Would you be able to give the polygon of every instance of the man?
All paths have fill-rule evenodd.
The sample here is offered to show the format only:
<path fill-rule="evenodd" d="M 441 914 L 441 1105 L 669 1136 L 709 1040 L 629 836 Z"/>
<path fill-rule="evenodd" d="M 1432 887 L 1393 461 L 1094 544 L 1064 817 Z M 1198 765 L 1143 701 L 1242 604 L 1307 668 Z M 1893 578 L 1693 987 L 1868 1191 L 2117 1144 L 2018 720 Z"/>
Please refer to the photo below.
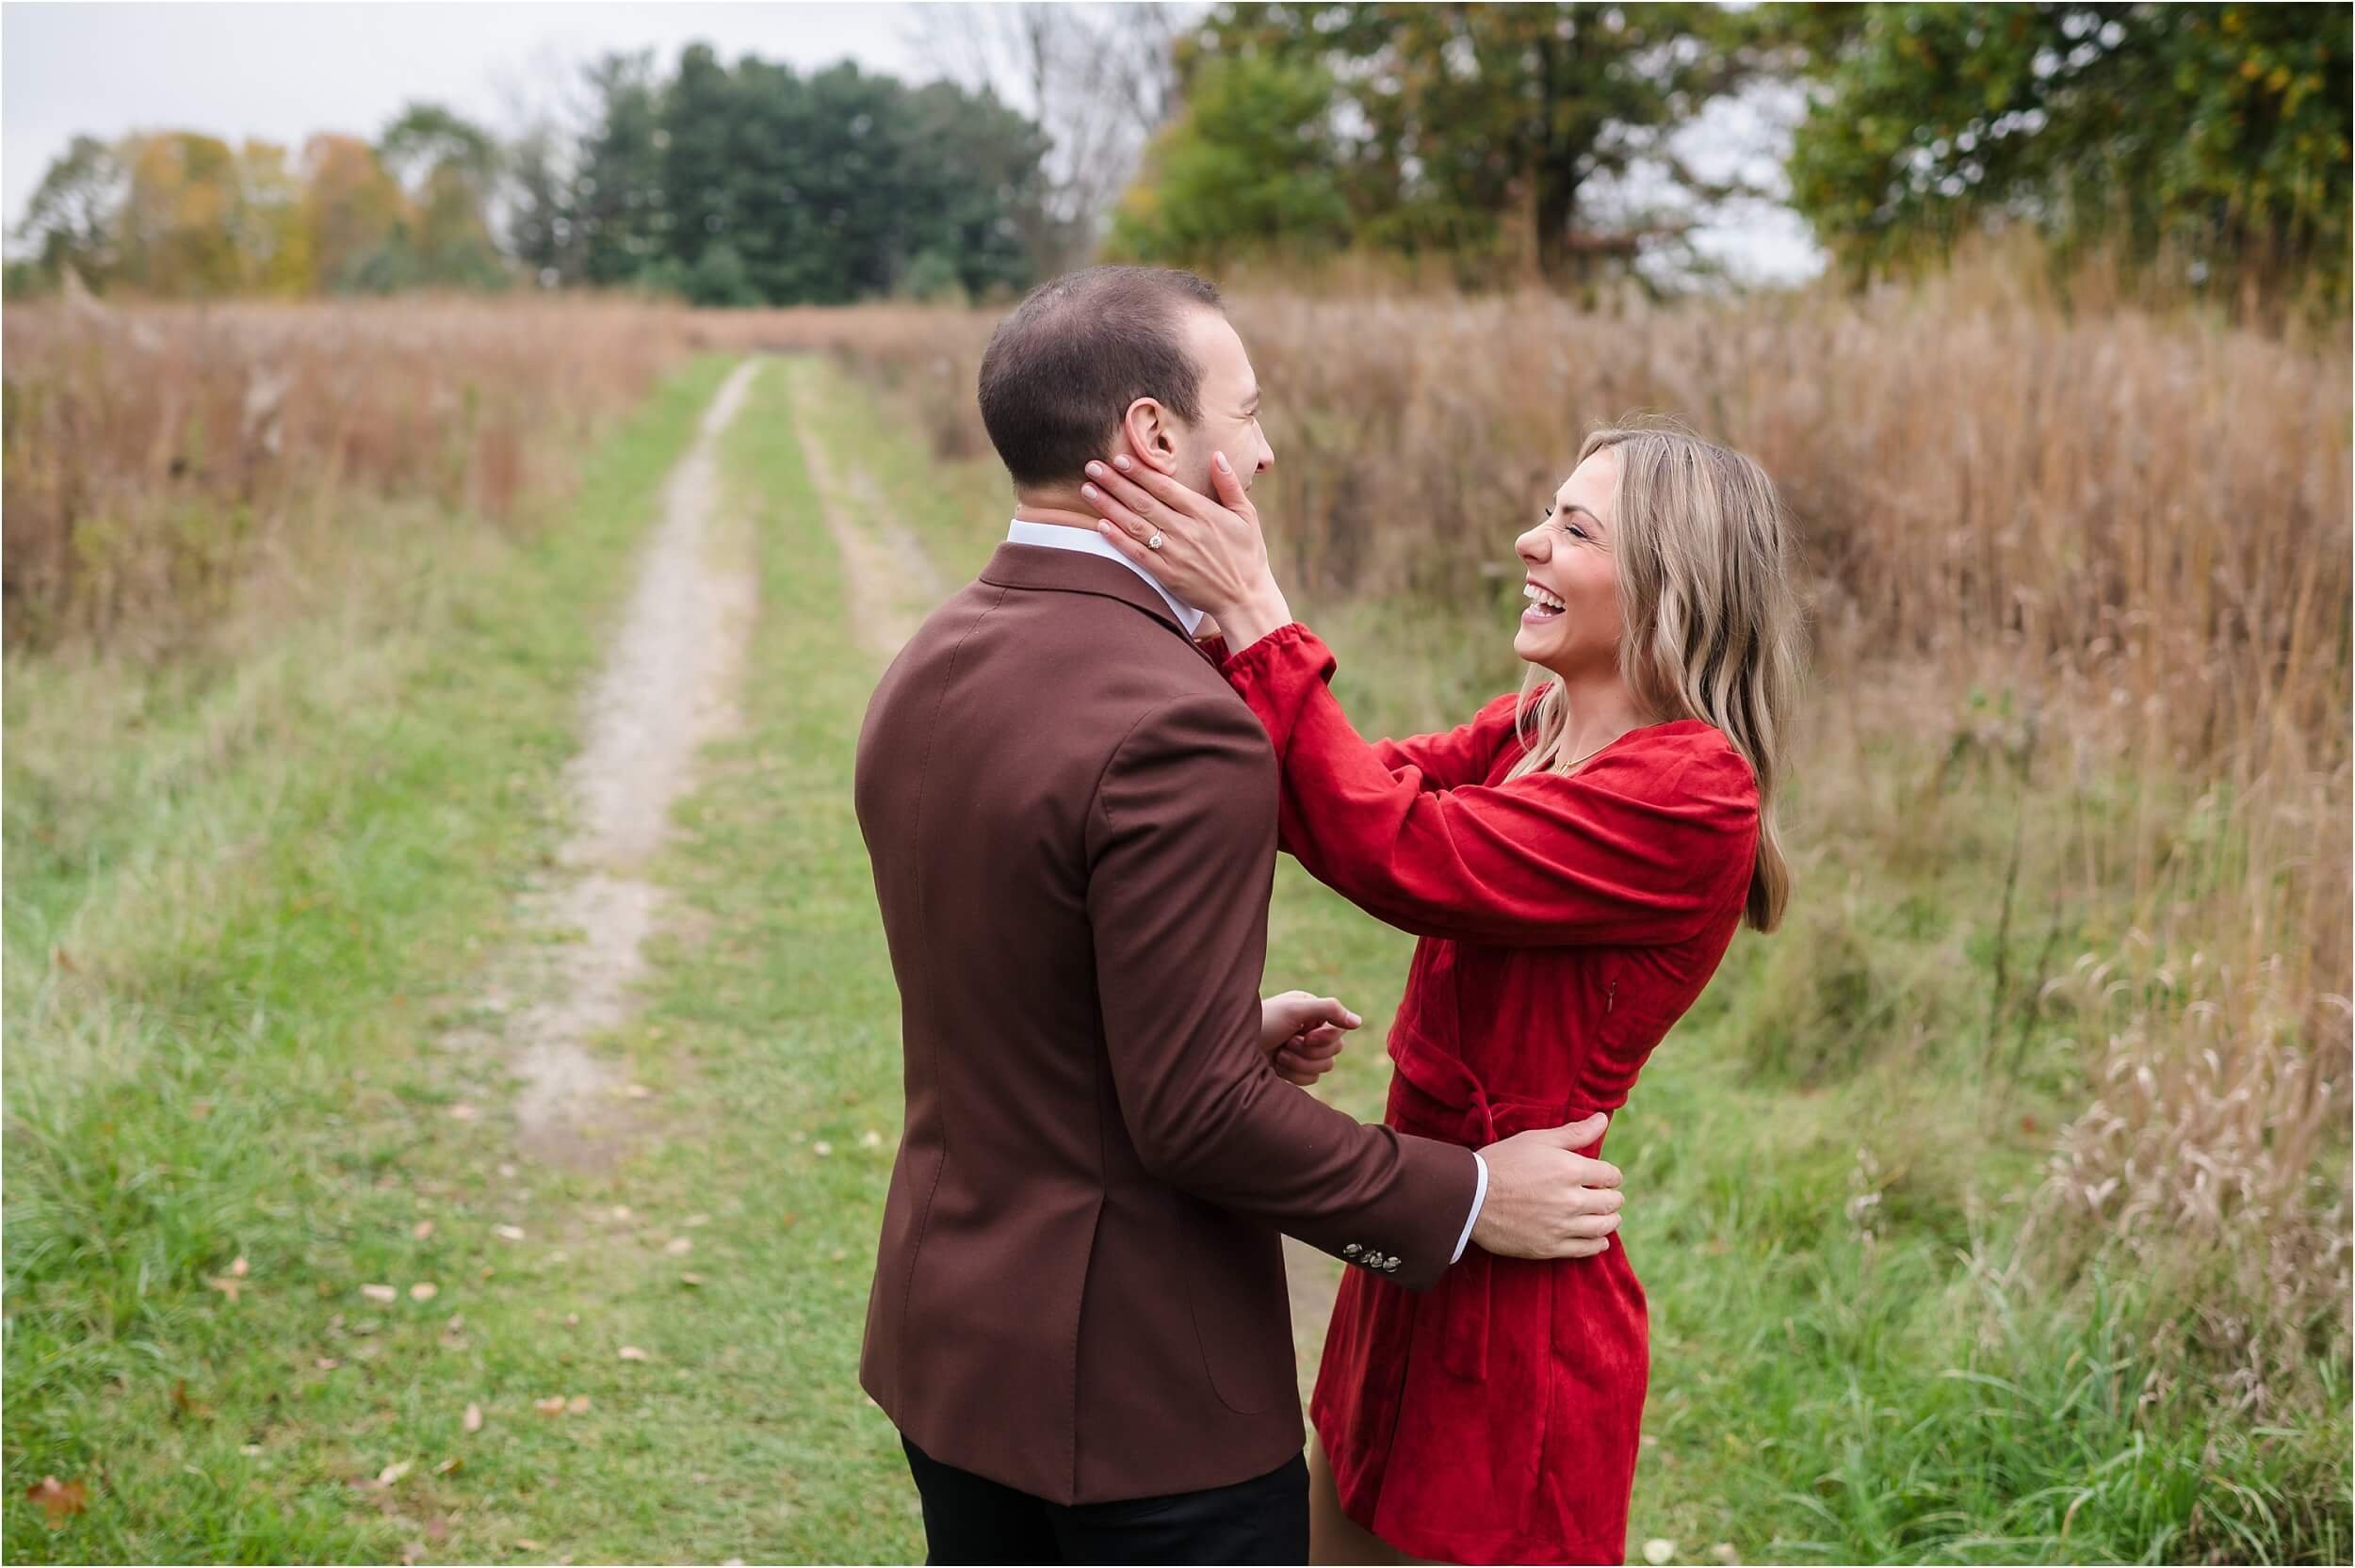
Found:
<path fill-rule="evenodd" d="M 934 1561 L 1304 1561 L 1308 1545 L 1303 1443 L 1279 1231 L 1412 1289 L 1427 1288 L 1470 1242 L 1508 1256 L 1577 1256 L 1600 1251 L 1616 1221 L 1616 1171 L 1570 1152 L 1600 1135 L 1600 1118 L 1470 1150 L 1357 1123 L 1284 1081 L 1268 1055 L 1320 1015 L 1259 999 L 1275 839 L 1275 766 L 1264 733 L 1191 638 L 1201 618 L 1103 542 L 1078 493 L 1086 461 L 1114 450 L 1207 490 L 1213 450 L 1249 478 L 1271 466 L 1250 361 L 1210 284 L 1188 273 L 1104 267 L 1045 284 L 1001 324 L 982 364 L 982 413 L 1016 488 L 1015 522 L 985 571 L 926 621 L 874 693 L 860 742 L 855 793 L 902 1004 L 908 1115 L 885 1208 L 861 1381 L 902 1433 Z"/>

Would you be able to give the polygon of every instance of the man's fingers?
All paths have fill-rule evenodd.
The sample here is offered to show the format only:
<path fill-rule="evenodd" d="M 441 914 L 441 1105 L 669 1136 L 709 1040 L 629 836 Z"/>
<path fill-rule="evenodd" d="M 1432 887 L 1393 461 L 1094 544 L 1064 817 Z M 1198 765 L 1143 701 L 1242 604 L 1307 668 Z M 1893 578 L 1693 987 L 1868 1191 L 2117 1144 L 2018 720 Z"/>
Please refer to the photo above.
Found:
<path fill-rule="evenodd" d="M 1593 1188 L 1617 1188 L 1622 1186 L 1623 1176 L 1620 1169 L 1609 1162 L 1573 1156 L 1572 1174 L 1577 1186 Z"/>
<path fill-rule="evenodd" d="M 1596 1238 L 1609 1236 L 1619 1228 L 1622 1217 L 1617 1214 L 1589 1214 L 1574 1218 L 1566 1228 L 1572 1237 Z"/>

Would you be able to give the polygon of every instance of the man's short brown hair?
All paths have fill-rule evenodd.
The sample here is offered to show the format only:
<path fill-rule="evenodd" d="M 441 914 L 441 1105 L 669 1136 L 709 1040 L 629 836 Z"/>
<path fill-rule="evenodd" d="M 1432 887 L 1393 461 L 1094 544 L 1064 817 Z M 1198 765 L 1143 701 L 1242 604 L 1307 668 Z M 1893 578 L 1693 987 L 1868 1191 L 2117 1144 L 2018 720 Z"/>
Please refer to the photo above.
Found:
<path fill-rule="evenodd" d="M 1200 417 L 1201 368 L 1185 348 L 1182 328 L 1191 308 L 1221 308 L 1216 286 L 1188 270 L 1107 265 L 1075 271 L 1039 286 L 999 326 L 983 356 L 979 376 L 979 404 L 989 437 L 1018 487 L 1031 488 L 1078 479 L 1087 461 L 1109 457 L 1126 411 L 1139 398 L 1153 397 L 1189 424 Z"/>

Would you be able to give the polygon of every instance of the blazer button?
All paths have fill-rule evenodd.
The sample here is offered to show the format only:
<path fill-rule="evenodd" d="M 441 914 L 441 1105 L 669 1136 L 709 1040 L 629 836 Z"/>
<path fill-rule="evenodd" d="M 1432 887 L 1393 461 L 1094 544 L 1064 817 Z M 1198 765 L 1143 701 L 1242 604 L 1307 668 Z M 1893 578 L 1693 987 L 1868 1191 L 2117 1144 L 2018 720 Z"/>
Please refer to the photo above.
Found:
<path fill-rule="evenodd" d="M 1394 1272 L 1398 1269 L 1400 1259 L 1395 1256 L 1389 1256 L 1383 1261 L 1382 1268 L 1387 1272 Z"/>
<path fill-rule="evenodd" d="M 1353 1242 L 1345 1245 L 1342 1251 L 1342 1255 L 1346 1258 L 1356 1258 L 1363 1250 L 1359 1244 Z"/>

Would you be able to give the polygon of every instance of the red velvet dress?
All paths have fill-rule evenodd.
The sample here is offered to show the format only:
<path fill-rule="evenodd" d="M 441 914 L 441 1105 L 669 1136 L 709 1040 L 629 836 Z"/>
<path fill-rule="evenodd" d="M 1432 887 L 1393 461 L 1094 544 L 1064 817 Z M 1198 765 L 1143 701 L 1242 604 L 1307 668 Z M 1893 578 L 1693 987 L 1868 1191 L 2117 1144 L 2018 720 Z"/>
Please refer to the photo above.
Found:
<path fill-rule="evenodd" d="M 1293 623 L 1227 658 L 1222 667 L 1270 734 L 1281 768 L 1280 842 L 1309 872 L 1375 917 L 1421 937 L 1388 1046 L 1395 1066 L 1386 1121 L 1400 1130 L 1470 1145 L 1621 1107 L 1648 1055 L 1702 991 L 1736 929 L 1751 879 L 1759 826 L 1754 775 L 1719 730 L 1694 719 L 1632 730 L 1572 774 L 1503 778 L 1520 753 L 1511 696 L 1497 699 L 1459 730 L 1399 742 L 1361 740 L 1326 687 L 1333 658 L 1315 635 Z M 1494 1257 L 1472 1246 L 1433 1290 L 1420 1295 L 1352 1269 L 1335 1307 L 1310 1414 L 1333 1466 L 1342 1511 L 1393 1546 L 1415 1556 L 1470 1561 L 1621 1563 L 1648 1366 L 1647 1303 L 1624 1247 L 1589 1259 L 1542 1263 Z"/>

